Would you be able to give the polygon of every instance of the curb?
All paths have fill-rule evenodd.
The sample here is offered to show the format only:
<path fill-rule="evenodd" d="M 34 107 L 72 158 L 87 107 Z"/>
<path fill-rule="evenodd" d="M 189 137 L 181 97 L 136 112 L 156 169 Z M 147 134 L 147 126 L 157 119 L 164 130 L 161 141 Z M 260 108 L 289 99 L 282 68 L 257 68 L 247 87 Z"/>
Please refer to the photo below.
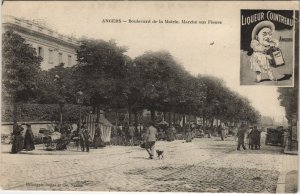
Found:
<path fill-rule="evenodd" d="M 298 155 L 298 151 L 289 151 L 285 149 L 284 150 L 284 154 L 294 155 Z"/>
<path fill-rule="evenodd" d="M 288 150 L 288 146 L 285 146 L 283 151 L 285 155 L 286 154 L 293 155 L 298 155 L 298 150 L 292 150 L 294 151 Z"/>
<path fill-rule="evenodd" d="M 287 172 L 283 171 L 285 172 L 281 172 L 278 178 L 276 189 L 276 193 L 285 193 L 285 185 L 286 187 L 285 182 Z"/>

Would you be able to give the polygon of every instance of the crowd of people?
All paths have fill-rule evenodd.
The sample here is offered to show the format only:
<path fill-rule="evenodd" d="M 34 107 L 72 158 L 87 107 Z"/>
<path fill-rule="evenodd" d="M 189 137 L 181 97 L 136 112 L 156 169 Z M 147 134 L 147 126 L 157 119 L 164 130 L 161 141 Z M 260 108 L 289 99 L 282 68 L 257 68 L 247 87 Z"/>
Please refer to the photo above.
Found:
<path fill-rule="evenodd" d="M 180 138 L 179 134 L 182 134 L 181 139 L 188 143 L 192 141 L 195 137 L 204 137 L 206 134 L 209 139 L 212 136 L 219 136 L 223 142 L 228 135 L 235 135 L 237 138 L 237 151 L 241 146 L 244 150 L 246 149 L 245 142 L 245 137 L 247 137 L 249 149 L 260 149 L 260 139 L 261 133 L 256 126 L 250 128 L 243 124 L 238 128 L 230 128 L 225 125 L 202 126 L 195 123 L 189 123 L 182 127 L 180 125 L 156 124 L 153 122 L 148 123 L 150 124 L 136 126 L 132 124 L 125 123 L 125 124 L 112 127 L 112 137 L 114 138 L 112 144 L 127 146 L 142 145 L 141 147 L 145 148 L 149 154 L 149 158 L 153 158 L 154 154 L 154 148 L 156 140 L 162 140 L 173 141 Z M 80 147 L 83 152 L 89 152 L 91 146 L 96 149 L 105 146 L 101 139 L 101 127 L 99 123 L 95 124 L 96 128 L 95 129 L 93 139 L 85 122 L 82 123 L 81 126 L 74 129 L 71 123 L 65 122 L 67 123 L 59 124 L 53 130 L 61 135 L 57 142 L 56 149 L 59 150 L 65 150 L 72 139 L 75 140 L 76 145 Z M 26 129 L 25 136 L 22 135 L 24 128 L 19 123 L 13 126 L 12 139 L 12 153 L 17 153 L 23 150 L 30 151 L 35 150 L 34 141 L 34 136 L 30 124 L 26 124 Z"/>
<path fill-rule="evenodd" d="M 260 140 L 261 138 L 261 131 L 258 130 L 257 126 L 255 126 L 248 128 L 246 125 L 242 124 L 240 128 L 237 132 L 237 136 L 236 134 L 238 141 L 237 150 L 240 150 L 241 145 L 243 149 L 246 150 L 245 141 L 245 134 L 248 140 L 248 148 L 252 150 L 254 149 L 256 150 L 261 148 Z"/>

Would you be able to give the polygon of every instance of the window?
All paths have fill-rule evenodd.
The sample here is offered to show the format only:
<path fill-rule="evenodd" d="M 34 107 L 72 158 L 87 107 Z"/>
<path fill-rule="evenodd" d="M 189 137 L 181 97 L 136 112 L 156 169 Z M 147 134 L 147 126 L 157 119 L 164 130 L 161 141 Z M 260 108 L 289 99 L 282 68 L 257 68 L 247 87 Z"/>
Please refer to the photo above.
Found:
<path fill-rule="evenodd" d="M 72 56 L 70 55 L 68 55 L 68 66 L 71 66 L 72 60 Z"/>
<path fill-rule="evenodd" d="M 38 54 L 37 52 L 38 56 L 39 56 L 43 58 L 44 57 L 43 48 L 42 47 L 38 47 Z"/>
<path fill-rule="evenodd" d="M 53 50 L 51 49 L 49 49 L 49 63 L 53 63 Z"/>
<path fill-rule="evenodd" d="M 62 63 L 63 63 L 63 58 L 62 60 L 63 54 L 61 53 L 59 53 L 59 64 Z"/>

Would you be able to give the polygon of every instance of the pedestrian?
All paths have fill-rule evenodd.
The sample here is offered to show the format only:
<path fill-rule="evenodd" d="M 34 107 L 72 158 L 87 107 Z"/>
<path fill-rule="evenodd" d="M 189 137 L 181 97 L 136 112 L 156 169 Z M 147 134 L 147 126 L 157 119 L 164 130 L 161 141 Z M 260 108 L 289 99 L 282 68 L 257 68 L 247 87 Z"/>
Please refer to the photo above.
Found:
<path fill-rule="evenodd" d="M 237 133 L 238 143 L 237 150 L 240 150 L 240 146 L 242 146 L 245 151 L 246 149 L 246 148 L 244 144 L 245 132 L 245 126 L 246 125 L 242 124 L 241 128 Z"/>
<path fill-rule="evenodd" d="M 94 137 L 94 142 L 93 140 L 94 148 L 96 149 L 101 146 L 101 127 L 99 123 L 97 123 L 96 126 Z"/>
<path fill-rule="evenodd" d="M 31 151 L 35 149 L 34 140 L 34 136 L 32 131 L 31 126 L 30 124 L 26 124 L 27 129 L 26 129 L 24 141 L 24 146 L 23 148 L 27 151 Z"/>
<path fill-rule="evenodd" d="M 80 125 L 78 122 L 76 125 L 76 128 L 71 131 L 71 135 L 70 139 L 74 140 L 76 147 L 78 148 L 80 141 L 80 134 L 79 136 L 80 129 Z"/>
<path fill-rule="evenodd" d="M 11 153 L 15 153 L 13 154 L 20 152 L 23 148 L 24 140 L 22 134 L 22 132 L 24 129 L 22 126 L 16 123 L 16 125 L 15 123 L 13 127 L 12 138 L 12 146 Z"/>
<path fill-rule="evenodd" d="M 124 143 L 126 146 L 129 145 L 129 127 L 128 123 L 125 123 L 123 127 L 123 131 L 122 129 L 123 135 Z"/>
<path fill-rule="evenodd" d="M 61 126 L 60 131 L 61 137 L 58 141 L 56 147 L 57 150 L 65 150 L 67 149 L 67 145 L 68 145 L 70 141 L 69 138 L 69 127 L 68 123 L 63 123 Z"/>
<path fill-rule="evenodd" d="M 118 141 L 117 145 L 123 145 L 122 130 L 122 125 L 118 125 L 120 126 L 117 126 L 117 143 Z"/>
<path fill-rule="evenodd" d="M 212 127 L 207 125 L 205 128 L 206 131 L 208 135 L 208 138 L 211 138 Z"/>
<path fill-rule="evenodd" d="M 252 133 L 251 133 L 253 129 L 252 128 L 249 128 L 248 132 L 247 130 L 247 137 L 246 137 L 248 140 L 248 149 L 251 149 L 251 146 L 253 142 L 251 141 L 253 140 L 252 137 Z"/>
<path fill-rule="evenodd" d="M 256 126 L 255 126 L 253 130 L 251 132 L 251 140 L 252 138 L 251 142 L 252 140 L 251 149 L 253 150 L 254 147 L 256 149 L 254 150 L 260 149 L 260 130 L 259 132 Z"/>
<path fill-rule="evenodd" d="M 80 143 L 81 149 L 84 153 L 85 149 L 87 153 L 88 151 L 89 153 L 89 140 L 90 136 L 85 122 L 84 122 L 81 127 L 80 132 L 79 130 L 80 139 Z"/>
<path fill-rule="evenodd" d="M 221 125 L 220 123 L 217 128 L 218 133 L 220 136 L 222 141 L 224 141 L 224 130 L 222 126 Z"/>
<path fill-rule="evenodd" d="M 149 155 L 149 159 L 153 159 L 154 155 L 154 149 L 157 136 L 157 130 L 154 126 L 154 124 L 152 121 L 149 126 L 146 130 L 145 135 L 145 148 Z"/>
<path fill-rule="evenodd" d="M 176 130 L 173 124 L 171 124 L 169 128 L 169 137 L 168 141 L 174 141 L 175 139 Z"/>
<path fill-rule="evenodd" d="M 130 124 L 128 128 L 128 135 L 129 145 L 132 146 L 133 146 L 133 145 L 134 141 L 133 143 L 134 138 L 135 130 L 134 126 Z"/>

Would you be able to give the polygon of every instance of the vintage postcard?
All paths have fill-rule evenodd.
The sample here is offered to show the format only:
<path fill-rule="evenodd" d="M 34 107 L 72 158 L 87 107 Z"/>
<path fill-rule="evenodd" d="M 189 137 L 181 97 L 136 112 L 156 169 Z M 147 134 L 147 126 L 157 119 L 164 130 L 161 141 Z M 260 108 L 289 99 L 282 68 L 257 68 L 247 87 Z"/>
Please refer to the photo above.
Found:
<path fill-rule="evenodd" d="M 296 193 L 298 189 L 298 151 L 299 23 L 299 2 L 294 1 L 83 1 L 4 1 L 2 6 L 1 117 L 0 187 L 3 192 L 15 191 L 148 192 L 250 193 Z"/>

